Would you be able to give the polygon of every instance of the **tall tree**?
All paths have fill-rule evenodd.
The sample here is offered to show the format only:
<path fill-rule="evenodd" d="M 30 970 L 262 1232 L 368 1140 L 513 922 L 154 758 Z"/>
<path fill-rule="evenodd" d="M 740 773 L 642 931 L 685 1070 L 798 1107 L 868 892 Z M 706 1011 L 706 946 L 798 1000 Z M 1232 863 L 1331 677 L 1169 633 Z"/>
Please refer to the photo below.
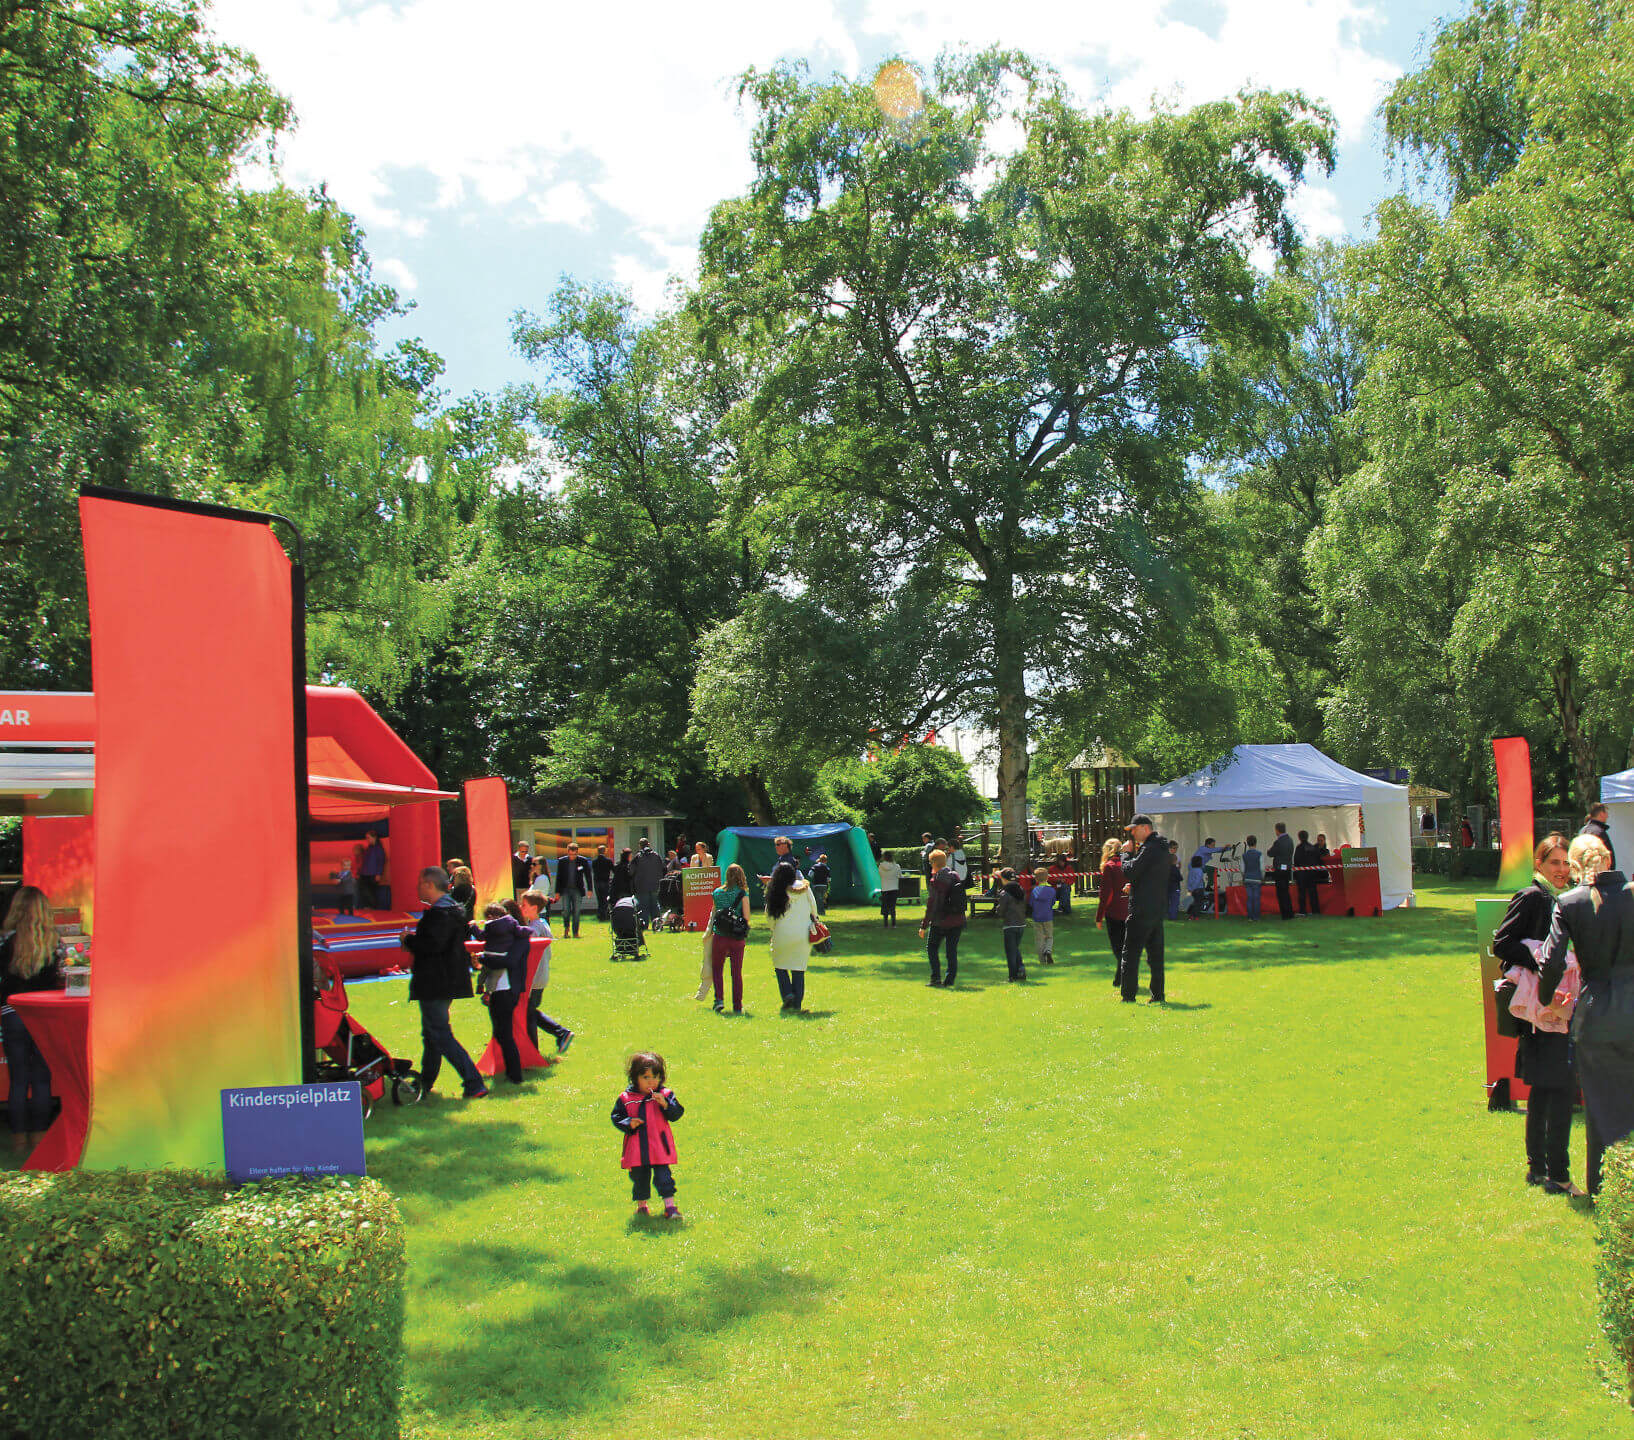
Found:
<path fill-rule="evenodd" d="M 900 61 L 883 68 L 875 84 L 812 83 L 795 67 L 746 74 L 740 90 L 756 111 L 750 193 L 716 208 L 704 235 L 697 312 L 712 333 L 755 348 L 757 385 L 748 433 L 754 483 L 844 513 L 859 546 L 891 557 L 877 567 L 881 587 L 940 584 L 948 617 L 969 620 L 978 635 L 925 633 L 925 647 L 962 646 L 975 671 L 958 707 L 993 725 L 998 737 L 998 789 L 1007 850 L 1024 848 L 1029 730 L 1039 698 L 1070 691 L 1091 697 L 1114 668 L 1135 669 L 1180 638 L 1191 602 L 1187 571 L 1200 523 L 1188 462 L 1220 415 L 1206 357 L 1217 341 L 1265 330 L 1248 251 L 1260 242 L 1290 254 L 1297 240 L 1285 208 L 1289 184 L 1333 160 L 1331 121 L 1301 96 L 1259 94 L 1148 119 L 1078 110 L 1053 78 L 1022 58 L 993 52 L 939 64 L 929 89 Z M 1013 123 L 1023 143 L 1006 154 L 995 137 L 1000 121 Z"/>
<path fill-rule="evenodd" d="M 191 0 L 20 0 L 0 6 L 0 599 L 11 622 L 0 637 L 0 674 L 8 684 L 83 685 L 88 679 L 83 587 L 74 497 L 83 482 L 270 509 L 289 515 L 307 532 L 313 669 L 372 679 L 397 675 L 441 621 L 435 593 L 422 576 L 447 545 L 460 482 L 487 483 L 453 461 L 469 427 L 444 424 L 435 357 L 414 344 L 380 354 L 372 330 L 399 307 L 392 291 L 374 283 L 356 224 L 325 196 L 240 184 L 240 167 L 268 154 L 290 111 L 246 56 L 214 41 Z"/>
<path fill-rule="evenodd" d="M 701 639 L 765 585 L 775 541 L 737 501 L 731 440 L 721 421 L 738 396 L 730 365 L 702 363 L 691 318 L 677 313 L 643 324 L 625 294 L 569 283 L 558 289 L 544 315 L 518 314 L 513 331 L 517 345 L 548 377 L 522 396 L 545 446 L 534 487 L 506 505 L 502 540 L 516 575 L 542 599 L 543 620 L 561 631 L 560 667 L 551 679 L 575 699 L 569 714 L 552 728 L 540 775 L 549 781 L 586 775 L 672 789 L 699 766 L 689 734 L 690 700 Z M 751 762 L 732 771 L 752 814 L 771 824 L 775 813 L 764 777 Z"/>
<path fill-rule="evenodd" d="M 1444 490 L 1429 531 L 1471 576 L 1467 605 L 1447 639 L 1474 684 L 1489 683 L 1497 659 L 1525 656 L 1520 683 L 1547 702 L 1573 759 L 1579 802 L 1593 798 L 1600 769 L 1631 760 L 1626 656 L 1634 651 L 1634 485 L 1634 399 L 1627 379 L 1634 370 L 1634 218 L 1626 180 L 1634 154 L 1634 21 L 1626 4 L 1600 0 L 1537 0 L 1526 6 L 1478 5 L 1469 25 L 1443 31 L 1429 66 L 1451 77 L 1428 105 L 1418 76 L 1402 82 L 1415 122 L 1402 132 L 1420 155 L 1447 167 L 1451 200 L 1445 211 L 1398 196 L 1380 207 L 1378 240 L 1356 253 L 1358 303 L 1375 346 L 1362 399 L 1370 441 L 1384 466 L 1417 466 L 1414 452 L 1430 439 L 1442 457 Z M 1505 146 L 1490 146 L 1490 129 L 1470 116 L 1508 115 Z M 1490 63 L 1494 47 L 1511 61 Z"/>

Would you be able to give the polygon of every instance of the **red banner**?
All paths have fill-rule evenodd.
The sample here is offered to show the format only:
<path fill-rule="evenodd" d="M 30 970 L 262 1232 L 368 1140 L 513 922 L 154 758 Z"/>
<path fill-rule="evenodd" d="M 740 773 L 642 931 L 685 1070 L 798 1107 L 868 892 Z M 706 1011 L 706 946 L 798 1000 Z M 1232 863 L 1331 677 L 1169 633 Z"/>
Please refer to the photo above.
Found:
<path fill-rule="evenodd" d="M 511 834 L 507 784 L 501 777 L 466 780 L 463 787 L 466 811 L 470 865 L 476 894 L 476 918 L 480 921 L 486 904 L 514 899 Z"/>
<path fill-rule="evenodd" d="M 82 1161 L 87 1168 L 223 1168 L 220 1090 L 300 1083 L 303 1069 L 301 1011 L 307 1006 L 301 876 L 305 758 L 298 748 L 297 626 L 292 567 L 265 520 L 211 507 L 193 507 L 101 493 L 80 498 L 96 711 L 97 768 L 94 816 L 96 923 L 90 1013 L 91 1120 Z M 176 913 L 178 867 L 198 856 L 207 866 L 186 887 L 210 902 L 186 924 Z"/>
<path fill-rule="evenodd" d="M 83 745 L 92 743 L 96 737 L 96 707 L 92 692 L 0 692 L 0 744 Z"/>
<path fill-rule="evenodd" d="M 94 854 L 93 819 L 88 816 L 23 818 L 23 882 L 43 890 L 56 911 L 78 910 L 82 929 L 88 934 L 93 932 L 93 892 Z"/>
<path fill-rule="evenodd" d="M 683 904 L 683 917 L 688 930 L 704 931 L 713 916 L 713 893 L 722 884 L 720 867 L 690 867 L 681 871 Z"/>

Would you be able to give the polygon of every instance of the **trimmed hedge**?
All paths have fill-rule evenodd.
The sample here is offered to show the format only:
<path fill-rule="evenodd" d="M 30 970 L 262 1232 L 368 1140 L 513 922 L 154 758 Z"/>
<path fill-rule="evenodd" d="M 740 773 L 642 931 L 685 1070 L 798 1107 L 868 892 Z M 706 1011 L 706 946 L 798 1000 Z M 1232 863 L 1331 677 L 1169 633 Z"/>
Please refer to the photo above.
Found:
<path fill-rule="evenodd" d="M 1628 1401 L 1634 1405 L 1634 1141 L 1623 1141 L 1604 1152 L 1601 1189 L 1594 1205 L 1600 1240 L 1597 1275 L 1602 1327 L 1621 1365 L 1620 1385 Z"/>
<path fill-rule="evenodd" d="M 402 1222 L 393 1199 L 377 1182 L 365 1179 L 278 1180 L 229 1189 L 221 1178 L 182 1172 L 23 1174 L 0 1176 L 0 1292 L 7 1300 L 0 1342 L 0 1434 L 38 1436 L 96 1435 L 103 1440 L 347 1437 L 351 1440 L 395 1440 L 399 1433 L 405 1257 Z"/>
<path fill-rule="evenodd" d="M 1462 853 L 1463 878 L 1497 880 L 1501 866 L 1501 852 L 1488 848 L 1465 849 Z M 1415 873 L 1450 877 L 1453 851 L 1449 848 L 1415 846 L 1410 853 Z"/>

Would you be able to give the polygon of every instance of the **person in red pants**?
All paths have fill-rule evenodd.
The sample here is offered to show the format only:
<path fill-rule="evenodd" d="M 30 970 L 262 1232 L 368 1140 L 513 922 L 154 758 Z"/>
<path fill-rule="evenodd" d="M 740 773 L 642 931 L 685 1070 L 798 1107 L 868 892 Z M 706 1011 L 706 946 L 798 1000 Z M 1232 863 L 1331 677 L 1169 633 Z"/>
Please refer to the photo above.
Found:
<path fill-rule="evenodd" d="M 724 1012 L 724 969 L 729 960 L 731 965 L 733 1014 L 742 1014 L 742 975 L 745 947 L 749 929 L 749 905 L 746 874 L 740 865 L 734 864 L 728 867 L 724 884 L 713 892 L 713 912 L 711 920 L 711 970 L 714 993 L 714 1011 Z"/>

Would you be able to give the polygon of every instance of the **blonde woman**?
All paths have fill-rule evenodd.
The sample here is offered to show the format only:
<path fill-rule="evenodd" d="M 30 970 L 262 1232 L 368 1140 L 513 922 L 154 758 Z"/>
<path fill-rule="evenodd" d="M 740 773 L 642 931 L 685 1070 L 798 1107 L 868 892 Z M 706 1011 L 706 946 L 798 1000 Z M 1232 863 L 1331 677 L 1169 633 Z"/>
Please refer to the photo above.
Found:
<path fill-rule="evenodd" d="M 1572 840 L 1567 853 L 1572 878 L 1578 883 L 1559 897 L 1545 946 L 1538 987 L 1539 1004 L 1549 1004 L 1565 971 L 1567 948 L 1574 950 L 1582 975 L 1582 989 L 1571 1020 L 1573 1051 L 1587 1115 L 1588 1185 L 1591 1196 L 1599 1190 L 1603 1150 L 1634 1131 L 1634 897 L 1623 875 L 1611 868 L 1611 853 L 1597 836 L 1582 833 Z"/>
<path fill-rule="evenodd" d="M 29 1151 L 50 1123 L 52 1107 L 51 1073 L 31 1036 L 9 1003 L 15 993 L 64 989 L 66 978 L 61 965 L 62 950 L 48 897 L 36 887 L 23 885 L 14 896 L 0 936 L 0 1029 L 9 1076 L 8 1114 L 14 1151 Z"/>

